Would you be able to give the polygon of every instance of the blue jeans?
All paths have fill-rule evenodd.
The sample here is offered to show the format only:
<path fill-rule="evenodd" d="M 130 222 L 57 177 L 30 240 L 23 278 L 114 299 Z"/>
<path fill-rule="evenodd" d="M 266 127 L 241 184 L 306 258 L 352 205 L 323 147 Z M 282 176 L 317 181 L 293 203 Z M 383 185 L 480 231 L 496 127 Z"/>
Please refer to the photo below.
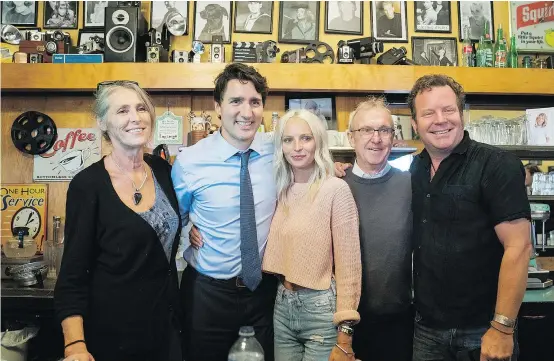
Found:
<path fill-rule="evenodd" d="M 333 323 L 333 316 L 336 309 L 336 288 L 333 280 L 331 287 L 327 290 L 322 291 L 307 289 L 303 289 L 296 291 L 290 291 L 280 284 L 278 288 L 274 311 L 274 333 L 275 361 L 326 361 L 336 342 L 337 336 L 337 330 Z"/>
<path fill-rule="evenodd" d="M 424 324 L 419 313 L 416 312 L 414 330 L 413 355 L 413 361 L 470 360 L 479 360 L 480 349 L 481 345 L 481 338 L 489 328 L 488 326 L 469 328 L 438 329 L 429 327 Z M 519 351 L 517 340 L 517 330 L 514 336 L 514 350 L 511 361 L 516 361 Z M 476 355 L 476 358 L 472 358 L 471 351 Z"/>

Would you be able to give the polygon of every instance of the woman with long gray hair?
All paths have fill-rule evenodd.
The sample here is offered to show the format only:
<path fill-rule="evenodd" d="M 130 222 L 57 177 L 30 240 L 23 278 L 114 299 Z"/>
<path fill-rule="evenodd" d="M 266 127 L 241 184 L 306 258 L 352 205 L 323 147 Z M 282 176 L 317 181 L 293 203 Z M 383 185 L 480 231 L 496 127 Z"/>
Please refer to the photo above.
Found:
<path fill-rule="evenodd" d="M 354 360 L 352 345 L 352 326 L 360 320 L 357 310 L 361 291 L 361 265 L 358 214 L 353 196 L 346 182 L 334 176 L 335 170 L 327 144 L 327 134 L 320 119 L 308 110 L 291 110 L 282 117 L 274 135 L 275 147 L 274 165 L 278 197 L 278 204 L 272 223 L 263 262 L 263 271 L 277 275 L 280 280 L 274 309 L 275 361 L 307 360 Z"/>
<path fill-rule="evenodd" d="M 177 273 L 175 261 L 180 231 L 177 202 L 170 174 L 170 165 L 159 157 L 145 153 L 145 147 L 152 137 L 155 115 L 155 109 L 149 96 L 133 81 L 111 81 L 98 84 L 94 109 L 94 116 L 104 136 L 111 144 L 111 153 L 77 174 L 71 182 L 67 193 L 64 255 L 55 289 L 55 309 L 63 328 L 66 361 L 143 360 L 182 361 L 179 336 L 180 320 Z"/>

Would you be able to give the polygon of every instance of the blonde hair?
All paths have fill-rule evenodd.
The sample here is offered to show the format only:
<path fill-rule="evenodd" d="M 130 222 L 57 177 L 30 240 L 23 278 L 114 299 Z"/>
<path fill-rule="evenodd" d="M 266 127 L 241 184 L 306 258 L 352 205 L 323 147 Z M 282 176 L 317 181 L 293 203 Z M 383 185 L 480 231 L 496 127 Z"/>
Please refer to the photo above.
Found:
<path fill-rule="evenodd" d="M 369 96 L 366 100 L 358 104 L 354 111 L 350 113 L 349 120 L 348 128 L 348 132 L 351 132 L 355 129 L 351 129 L 353 125 L 355 116 L 362 110 L 382 109 L 386 111 L 389 115 L 390 121 L 391 123 L 391 127 L 394 127 L 394 121 L 391 113 L 387 106 L 388 105 L 384 97 Z"/>
<path fill-rule="evenodd" d="M 94 116 L 100 123 L 106 124 L 107 120 L 107 115 L 110 105 L 110 97 L 114 91 L 120 88 L 128 89 L 134 91 L 146 108 L 150 116 L 152 124 L 152 130 L 153 128 L 156 117 L 155 112 L 155 108 L 149 95 L 139 86 L 135 82 L 123 81 L 116 81 L 112 84 L 100 86 L 95 95 L 96 99 L 92 109 Z M 110 142 L 110 138 L 106 130 L 101 130 L 103 137 Z"/>
<path fill-rule="evenodd" d="M 315 168 L 309 180 L 309 193 L 312 200 L 320 187 L 322 182 L 326 179 L 334 175 L 334 166 L 328 146 L 327 135 L 321 119 L 308 110 L 301 109 L 299 110 L 289 110 L 280 120 L 275 131 L 274 140 L 275 144 L 274 161 L 274 172 L 279 202 L 283 202 L 286 206 L 288 193 L 294 182 L 294 177 L 292 167 L 286 159 L 283 153 L 282 140 L 287 122 L 293 118 L 299 118 L 306 121 L 312 132 L 316 144 L 314 160 L 315 164 Z"/>

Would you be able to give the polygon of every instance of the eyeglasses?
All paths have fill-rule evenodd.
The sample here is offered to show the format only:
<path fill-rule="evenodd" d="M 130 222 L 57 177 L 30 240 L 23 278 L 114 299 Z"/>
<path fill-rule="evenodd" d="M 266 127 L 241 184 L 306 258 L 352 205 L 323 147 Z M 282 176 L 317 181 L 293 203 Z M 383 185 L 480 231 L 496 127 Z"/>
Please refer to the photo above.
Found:
<path fill-rule="evenodd" d="M 96 92 L 98 92 L 102 86 L 120 85 L 127 85 L 131 84 L 134 85 L 139 86 L 138 82 L 127 80 L 116 80 L 114 81 L 104 81 L 97 84 Z"/>
<path fill-rule="evenodd" d="M 381 138 L 389 138 L 394 132 L 394 128 L 386 127 L 381 127 L 377 129 L 375 129 L 371 127 L 364 127 L 354 130 L 351 131 L 353 132 L 360 132 L 360 135 L 365 138 L 372 138 L 376 132 L 378 133 Z"/>

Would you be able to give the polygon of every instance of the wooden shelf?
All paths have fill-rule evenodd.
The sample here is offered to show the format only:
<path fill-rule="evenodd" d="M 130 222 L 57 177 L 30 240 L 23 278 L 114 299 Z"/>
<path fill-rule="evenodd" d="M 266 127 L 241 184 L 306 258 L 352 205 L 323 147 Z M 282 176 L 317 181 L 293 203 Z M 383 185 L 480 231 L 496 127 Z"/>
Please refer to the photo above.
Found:
<path fill-rule="evenodd" d="M 300 92 L 367 93 L 371 92 L 408 93 L 416 80 L 425 74 L 441 73 L 451 76 L 463 85 L 466 93 L 477 94 L 550 95 L 554 94 L 554 71 L 549 69 L 502 69 L 482 68 L 372 65 L 354 64 L 350 65 L 336 64 L 252 64 L 267 78 L 271 91 L 282 92 L 292 91 Z M 1 66 L 1 87 L 3 92 L 89 92 L 94 91 L 98 82 L 108 80 L 125 79 L 138 81 L 141 86 L 151 92 L 168 92 L 213 91 L 214 79 L 226 64 L 125 63 L 82 64 L 3 64 Z"/>
<path fill-rule="evenodd" d="M 554 200 L 554 195 L 529 195 L 528 197 L 529 201 L 538 202 L 540 201 L 545 202 L 553 202 Z"/>
<path fill-rule="evenodd" d="M 523 160 L 554 160 L 554 147 L 550 146 L 519 146 L 521 145 L 506 146 L 498 145 L 497 147 L 511 152 Z"/>

